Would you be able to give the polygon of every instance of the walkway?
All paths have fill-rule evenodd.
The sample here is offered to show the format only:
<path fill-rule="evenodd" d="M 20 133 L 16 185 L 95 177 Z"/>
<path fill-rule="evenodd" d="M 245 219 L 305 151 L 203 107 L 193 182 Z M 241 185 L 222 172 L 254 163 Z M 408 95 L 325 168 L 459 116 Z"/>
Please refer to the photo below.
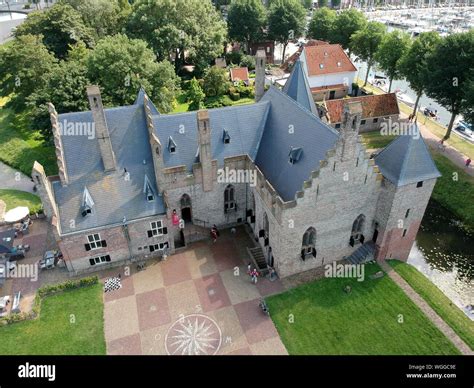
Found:
<path fill-rule="evenodd" d="M 225 229 L 215 244 L 209 241 L 195 243 L 164 261 L 154 263 L 149 261 L 145 270 L 129 275 L 119 269 L 110 270 L 102 274 L 102 280 L 121 272 L 122 289 L 104 293 L 105 334 L 108 354 L 136 354 L 159 355 L 203 352 L 208 354 L 259 355 L 284 355 L 288 354 L 270 317 L 264 315 L 259 307 L 260 298 L 285 290 L 280 281 L 271 282 L 263 277 L 259 279 L 257 285 L 252 284 L 246 272 L 247 255 L 245 247 L 253 244 L 243 228 L 238 228 L 235 237 Z M 204 348 L 195 349 L 201 340 Z M 187 337 L 194 331 L 202 333 Z M 205 341 L 210 345 L 206 348 Z"/>
<path fill-rule="evenodd" d="M 34 185 L 31 178 L 1 162 L 0 163 L 0 189 L 11 189 L 34 193 L 33 189 Z"/>
<path fill-rule="evenodd" d="M 469 347 L 452 329 L 427 303 L 424 299 L 420 297 L 406 281 L 387 263 L 384 261 L 379 263 L 382 268 L 388 275 L 405 293 L 422 311 L 442 333 L 444 333 L 458 349 L 463 355 L 474 355 L 474 352 Z"/>

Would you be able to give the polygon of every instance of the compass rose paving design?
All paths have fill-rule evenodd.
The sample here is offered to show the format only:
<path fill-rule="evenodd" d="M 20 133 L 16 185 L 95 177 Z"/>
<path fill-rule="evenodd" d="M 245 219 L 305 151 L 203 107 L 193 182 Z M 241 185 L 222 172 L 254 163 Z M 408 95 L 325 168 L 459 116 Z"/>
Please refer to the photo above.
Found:
<path fill-rule="evenodd" d="M 166 261 L 148 265 L 145 271 L 137 272 L 128 277 L 122 274 L 122 283 L 126 288 L 104 294 L 104 310 L 105 332 L 108 354 L 188 355 L 267 354 L 288 354 L 280 339 L 271 319 L 262 313 L 258 304 L 261 297 L 285 291 L 281 281 L 272 282 L 261 277 L 256 286 L 251 283 L 246 272 L 246 261 L 245 246 L 252 244 L 243 230 L 238 230 L 237 234 L 231 237 L 229 231 L 223 231 L 221 238 L 214 244 L 206 241 L 193 244 L 186 250 L 169 257 Z M 237 266 L 240 272 L 235 272 Z"/>

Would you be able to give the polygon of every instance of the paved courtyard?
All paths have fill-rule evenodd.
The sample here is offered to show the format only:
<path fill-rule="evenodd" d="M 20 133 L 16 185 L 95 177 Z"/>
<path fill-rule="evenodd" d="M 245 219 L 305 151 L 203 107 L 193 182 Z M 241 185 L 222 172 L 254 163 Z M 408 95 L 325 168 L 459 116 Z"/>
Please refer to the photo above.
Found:
<path fill-rule="evenodd" d="M 279 337 L 271 319 L 263 314 L 258 305 L 261 297 L 284 291 L 284 287 L 279 280 L 272 282 L 264 278 L 259 278 L 257 285 L 252 284 L 246 270 L 248 262 L 246 248 L 253 244 L 243 229 L 239 229 L 236 235 L 231 235 L 228 231 L 224 231 L 216 243 L 208 241 L 193 244 L 184 251 L 170 257 L 165 261 L 149 264 L 145 270 L 127 276 L 122 268 L 122 286 L 120 290 L 104 293 L 105 334 L 108 354 L 137 354 L 160 355 L 171 353 L 180 354 L 183 343 L 176 335 L 191 327 L 195 339 L 199 336 L 199 327 L 210 336 L 207 353 L 248 355 L 255 354 L 288 354 Z M 168 333 L 168 351 L 164 343 Z M 108 275 L 117 276 L 118 269 Z M 192 319 L 187 317 L 193 313 Z"/>

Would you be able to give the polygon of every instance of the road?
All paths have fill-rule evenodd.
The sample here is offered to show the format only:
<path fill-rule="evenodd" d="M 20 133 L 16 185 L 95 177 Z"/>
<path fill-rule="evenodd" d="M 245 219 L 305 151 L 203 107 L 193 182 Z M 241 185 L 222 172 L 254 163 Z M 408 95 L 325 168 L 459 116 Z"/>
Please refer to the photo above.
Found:
<path fill-rule="evenodd" d="M 17 171 L 1 162 L 0 163 L 0 189 L 11 189 L 25 191 L 30 193 L 34 193 L 33 189 L 34 185 L 30 178 L 20 172 Z"/>

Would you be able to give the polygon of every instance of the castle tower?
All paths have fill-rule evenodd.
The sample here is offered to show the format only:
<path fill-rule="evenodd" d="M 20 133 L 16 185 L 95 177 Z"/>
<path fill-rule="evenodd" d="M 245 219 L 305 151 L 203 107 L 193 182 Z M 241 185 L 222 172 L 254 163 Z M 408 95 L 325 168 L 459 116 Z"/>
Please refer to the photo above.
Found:
<path fill-rule="evenodd" d="M 199 157 L 201 165 L 202 171 L 202 183 L 204 191 L 211 191 L 213 188 L 213 173 L 212 164 L 211 141 L 211 129 L 210 125 L 209 114 L 207 110 L 201 110 L 197 112 L 198 127 L 199 137 L 198 139 L 199 143 Z"/>
<path fill-rule="evenodd" d="M 338 141 L 336 152 L 341 161 L 347 161 L 356 158 L 358 150 L 357 145 L 359 130 L 362 114 L 362 106 L 360 102 L 356 101 L 357 102 L 347 102 L 344 106 L 342 124 L 340 130 L 341 135 Z"/>
<path fill-rule="evenodd" d="M 441 175 L 432 159 L 420 133 L 416 135 L 408 135 L 400 136 L 391 143 L 375 158 L 375 162 L 379 167 L 384 178 L 382 182 L 380 195 L 378 200 L 376 214 L 375 236 L 377 251 L 376 256 L 377 260 L 391 259 L 407 260 L 421 223 L 425 211 L 437 178 Z"/>
<path fill-rule="evenodd" d="M 32 178 L 36 185 L 37 191 L 41 199 L 43 206 L 44 213 L 48 219 L 57 214 L 56 209 L 56 203 L 55 201 L 51 183 L 47 177 L 42 165 L 35 160 L 32 171 Z"/>
<path fill-rule="evenodd" d="M 256 66 L 255 89 L 255 99 L 257 103 L 263 96 L 265 91 L 265 75 L 266 55 L 264 50 L 258 50 L 256 54 Z"/>
<path fill-rule="evenodd" d="M 104 170 L 107 172 L 116 170 L 116 162 L 114 152 L 112 146 L 102 102 L 99 87 L 94 85 L 87 87 L 87 94 L 95 125 L 95 132 L 99 145 L 101 155 L 104 166 Z"/>

